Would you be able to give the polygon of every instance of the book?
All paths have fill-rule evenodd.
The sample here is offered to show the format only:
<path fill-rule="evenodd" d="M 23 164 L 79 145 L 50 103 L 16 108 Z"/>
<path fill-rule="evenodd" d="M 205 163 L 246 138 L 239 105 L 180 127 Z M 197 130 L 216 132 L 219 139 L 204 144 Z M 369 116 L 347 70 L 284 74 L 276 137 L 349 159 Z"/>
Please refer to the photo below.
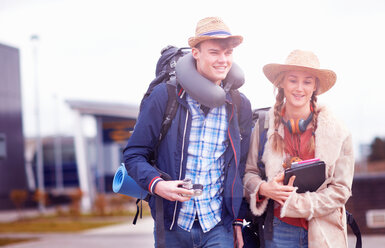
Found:
<path fill-rule="evenodd" d="M 314 159 L 310 159 L 296 162 L 294 162 L 291 164 L 291 168 L 294 168 L 307 165 L 311 164 L 320 160 L 321 159 L 315 158 Z"/>
<path fill-rule="evenodd" d="M 316 160 L 311 161 L 307 162 L 304 161 L 303 163 L 286 170 L 285 171 L 284 180 L 284 184 L 287 185 L 291 176 L 296 175 L 293 186 L 298 187 L 297 193 L 313 192 L 317 190 L 321 186 L 325 180 L 325 165 L 324 161 Z"/>

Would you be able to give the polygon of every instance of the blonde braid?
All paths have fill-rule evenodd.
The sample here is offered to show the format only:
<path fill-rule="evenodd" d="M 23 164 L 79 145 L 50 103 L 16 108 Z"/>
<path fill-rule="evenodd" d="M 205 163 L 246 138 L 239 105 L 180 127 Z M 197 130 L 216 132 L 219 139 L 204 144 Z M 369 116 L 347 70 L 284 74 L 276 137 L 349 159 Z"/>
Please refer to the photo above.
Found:
<path fill-rule="evenodd" d="M 278 89 L 278 93 L 276 97 L 276 102 L 274 106 L 274 128 L 275 130 L 272 136 L 271 135 L 273 148 L 277 153 L 283 154 L 284 150 L 284 142 L 283 138 L 279 135 L 278 131 L 279 125 L 280 125 L 282 116 L 281 117 L 281 112 L 284 105 L 284 92 L 283 88 L 279 88 Z M 280 84 L 284 77 L 284 73 L 283 75 L 278 76 L 275 85 L 279 87 Z"/>
<path fill-rule="evenodd" d="M 312 122 L 313 134 L 308 147 L 310 153 L 311 152 L 315 150 L 315 132 L 317 128 L 318 118 L 319 111 L 317 108 L 317 97 L 316 92 L 314 92 L 311 98 L 311 99 L 310 103 L 313 110 L 313 117 Z"/>

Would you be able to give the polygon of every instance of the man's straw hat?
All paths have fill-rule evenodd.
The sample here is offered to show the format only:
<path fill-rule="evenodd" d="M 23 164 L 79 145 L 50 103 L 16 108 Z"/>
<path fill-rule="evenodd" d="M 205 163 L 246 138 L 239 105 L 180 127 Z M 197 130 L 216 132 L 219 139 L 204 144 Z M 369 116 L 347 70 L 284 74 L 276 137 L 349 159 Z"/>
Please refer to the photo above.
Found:
<path fill-rule="evenodd" d="M 319 95 L 327 91 L 335 84 L 336 80 L 336 75 L 333 71 L 325 69 L 320 69 L 320 64 L 318 59 L 316 55 L 309 51 L 295 50 L 290 53 L 285 62 L 285 64 L 268 64 L 263 67 L 263 71 L 267 78 L 274 84 L 278 83 L 276 80 L 278 75 L 282 72 L 298 70 L 307 72 L 313 75 L 319 79 L 320 83 L 317 93 Z"/>
<path fill-rule="evenodd" d="M 233 47 L 237 46 L 243 41 L 243 37 L 238 35 L 232 35 L 228 27 L 220 18 L 216 17 L 208 17 L 199 21 L 196 28 L 195 37 L 191 37 L 187 40 L 190 47 L 194 47 L 200 42 L 211 39 L 224 39 L 231 38 L 233 42 Z"/>

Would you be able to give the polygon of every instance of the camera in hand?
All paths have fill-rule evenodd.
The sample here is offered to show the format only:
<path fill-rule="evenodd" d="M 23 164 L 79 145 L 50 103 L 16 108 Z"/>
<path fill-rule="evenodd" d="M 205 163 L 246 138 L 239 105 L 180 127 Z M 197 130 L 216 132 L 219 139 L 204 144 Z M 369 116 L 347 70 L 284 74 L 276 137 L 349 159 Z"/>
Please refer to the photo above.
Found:
<path fill-rule="evenodd" d="M 187 178 L 183 180 L 183 184 L 180 186 L 182 187 L 189 190 L 193 190 L 194 195 L 192 196 L 198 196 L 202 195 L 203 191 L 203 185 L 201 184 L 193 184 L 191 179 Z M 181 195 L 186 196 L 188 195 L 183 195 L 183 194 Z"/>

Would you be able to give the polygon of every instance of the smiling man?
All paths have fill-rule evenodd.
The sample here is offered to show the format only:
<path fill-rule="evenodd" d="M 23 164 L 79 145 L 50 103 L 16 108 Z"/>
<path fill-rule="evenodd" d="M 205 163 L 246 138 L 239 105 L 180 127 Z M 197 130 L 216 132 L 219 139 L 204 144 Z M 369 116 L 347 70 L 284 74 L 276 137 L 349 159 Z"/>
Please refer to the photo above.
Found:
<path fill-rule="evenodd" d="M 221 39 L 214 40 L 207 40 L 198 44 L 197 46 L 192 48 L 192 54 L 196 61 L 197 71 L 202 75 L 219 86 L 228 73 L 232 65 L 233 58 L 232 54 L 233 50 L 233 45 L 231 40 Z"/>
<path fill-rule="evenodd" d="M 178 109 L 167 134 L 156 148 L 155 143 L 157 139 L 168 97 L 166 84 L 159 84 L 153 91 L 143 105 L 134 131 L 124 151 L 124 158 L 126 167 L 131 176 L 150 191 L 151 196 L 149 202 L 153 216 L 157 213 L 154 199 L 156 195 L 163 198 L 164 232 L 166 247 L 226 247 L 243 246 L 241 227 L 243 196 L 242 180 L 251 132 L 251 106 L 249 100 L 242 94 L 237 91 L 237 102 L 233 98 L 234 94 L 226 93 L 226 101 L 221 106 L 210 108 L 205 106 L 186 92 L 177 95 Z M 219 17 L 209 17 L 199 21 L 196 28 L 196 35 L 190 38 L 189 42 L 196 67 L 195 71 L 208 80 L 206 85 L 213 84 L 224 86 L 224 81 L 233 64 L 233 49 L 243 41 L 242 36 L 232 35 L 229 29 Z M 163 180 L 158 173 L 147 161 L 150 153 L 157 148 L 157 167 L 172 178 L 167 181 Z M 193 184 L 199 184 L 203 186 L 202 194 L 193 196 L 192 192 L 181 187 L 184 179 L 191 179 Z M 155 230 L 156 246 L 163 242 L 159 241 L 158 230 Z M 177 92 L 184 92 L 179 84 Z"/>

